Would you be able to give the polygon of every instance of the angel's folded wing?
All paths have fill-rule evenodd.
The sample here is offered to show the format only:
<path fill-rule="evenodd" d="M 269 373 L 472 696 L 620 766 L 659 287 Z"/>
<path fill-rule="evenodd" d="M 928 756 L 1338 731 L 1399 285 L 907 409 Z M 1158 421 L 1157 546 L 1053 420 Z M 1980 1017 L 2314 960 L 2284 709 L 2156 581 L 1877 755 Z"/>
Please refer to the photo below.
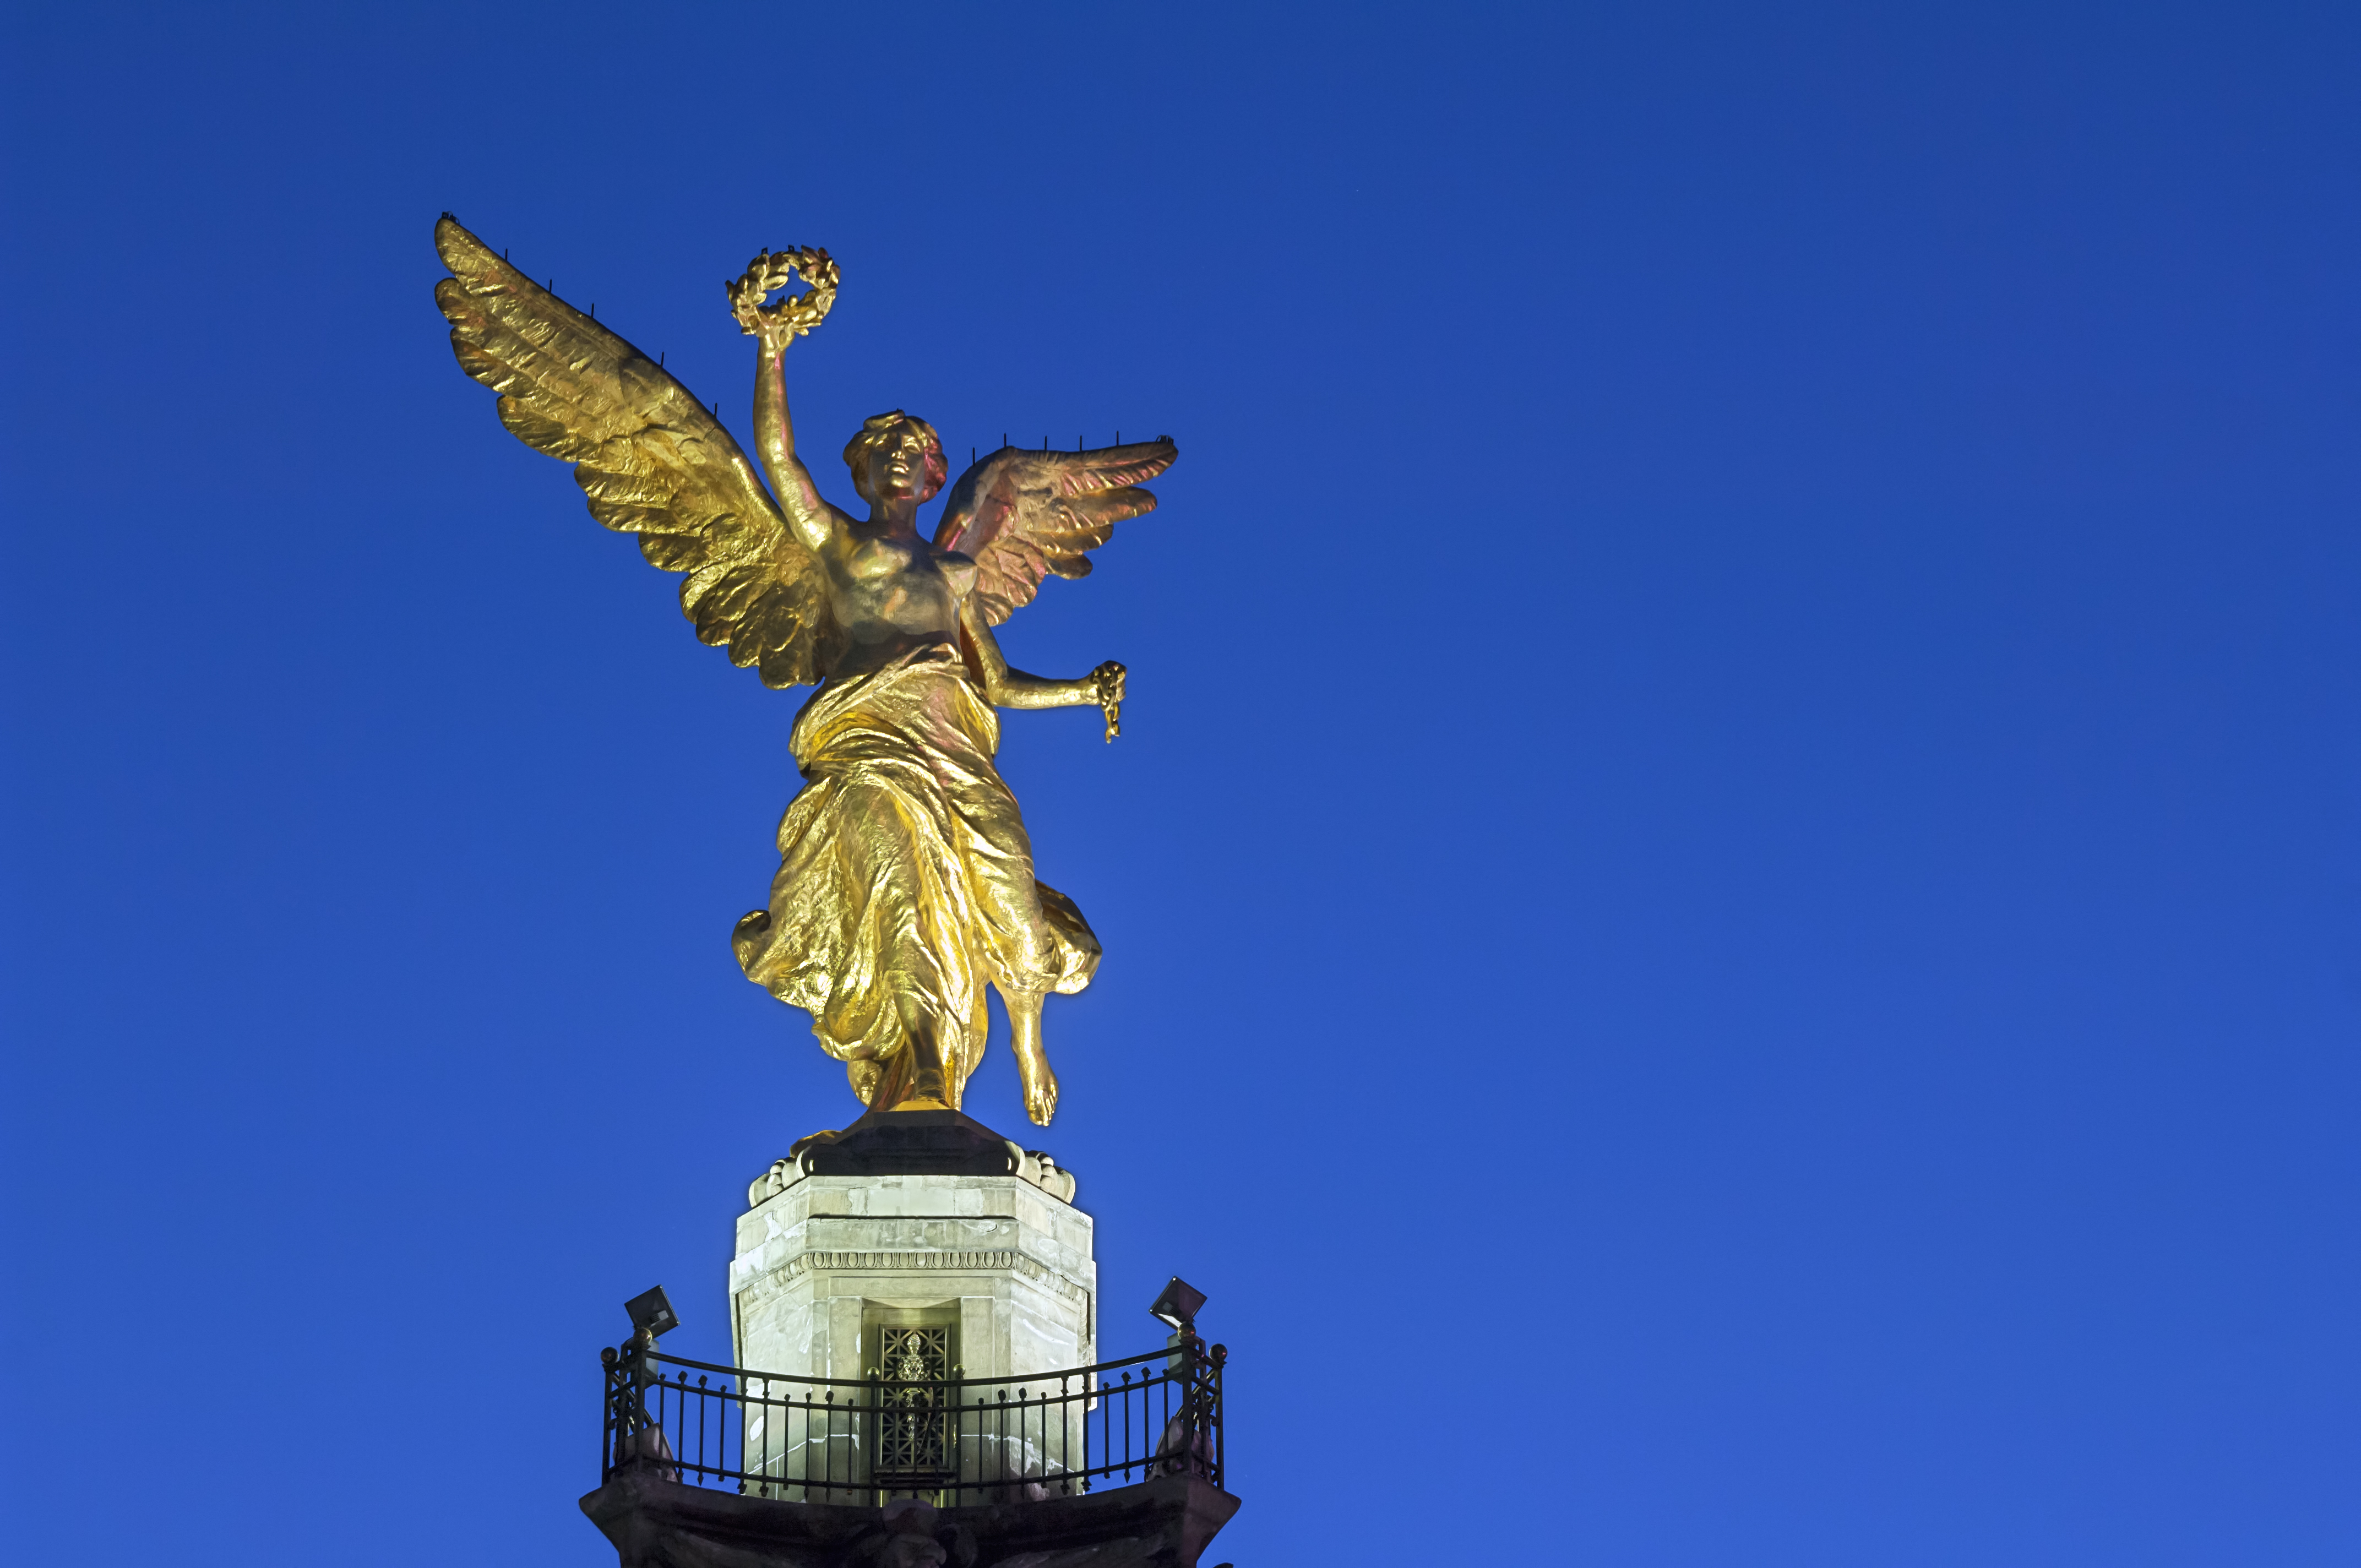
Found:
<path fill-rule="evenodd" d="M 973 464 L 952 488 L 936 534 L 936 546 L 965 554 L 977 562 L 978 575 L 972 596 L 990 625 L 997 625 L 1034 598 L 1045 575 L 1080 579 L 1093 569 L 1086 554 L 1110 538 L 1115 523 L 1150 512 L 1157 499 L 1138 485 L 1166 470 L 1178 455 L 1169 436 L 1153 442 L 1073 452 L 1032 451 L 1005 446 Z"/>
<path fill-rule="evenodd" d="M 687 573 L 680 600 L 701 641 L 726 646 L 734 664 L 754 667 L 772 688 L 816 683 L 826 671 L 826 641 L 834 635 L 821 569 L 795 538 L 736 441 L 685 388 L 624 340 L 532 282 L 446 214 L 435 226 L 436 247 L 451 274 L 434 291 L 462 368 L 497 392 L 500 422 L 533 449 L 572 463 L 593 517 L 609 529 L 637 534 L 645 558 L 664 570 Z"/>

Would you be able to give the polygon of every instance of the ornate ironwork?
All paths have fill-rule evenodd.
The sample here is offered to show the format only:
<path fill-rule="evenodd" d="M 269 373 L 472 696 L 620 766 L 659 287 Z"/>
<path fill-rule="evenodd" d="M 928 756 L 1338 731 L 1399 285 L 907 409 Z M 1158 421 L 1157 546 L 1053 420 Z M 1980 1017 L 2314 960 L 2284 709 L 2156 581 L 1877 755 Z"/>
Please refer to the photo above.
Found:
<path fill-rule="evenodd" d="M 935 1489 L 957 1478 L 957 1445 L 953 1413 L 941 1401 L 941 1394 L 956 1370 L 950 1363 L 949 1326 L 879 1327 L 879 1365 L 870 1369 L 871 1377 L 879 1383 L 873 1478 L 880 1486 L 896 1491 Z"/>
<path fill-rule="evenodd" d="M 1190 1326 L 1166 1348 L 1125 1359 L 1020 1377 L 964 1377 L 949 1363 L 950 1335 L 941 1329 L 884 1330 L 876 1370 L 896 1374 L 852 1380 L 792 1376 L 701 1363 L 662 1354 L 648 1335 L 605 1352 L 601 1484 L 624 1465 L 649 1465 L 666 1479 L 787 1500 L 876 1505 L 897 1496 L 920 1496 L 941 1506 L 1035 1500 L 1188 1473 L 1224 1485 L 1223 1380 L 1227 1349 L 1205 1343 Z M 949 1376 L 902 1376 L 909 1370 Z"/>

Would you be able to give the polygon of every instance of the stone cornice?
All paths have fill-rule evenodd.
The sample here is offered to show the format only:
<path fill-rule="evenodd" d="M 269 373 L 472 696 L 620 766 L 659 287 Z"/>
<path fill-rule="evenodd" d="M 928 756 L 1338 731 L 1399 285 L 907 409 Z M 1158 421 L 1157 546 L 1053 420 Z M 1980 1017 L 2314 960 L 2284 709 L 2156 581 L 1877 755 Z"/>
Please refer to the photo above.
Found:
<path fill-rule="evenodd" d="M 922 1271 L 1012 1272 L 1078 1302 L 1088 1302 L 1089 1289 L 1022 1251 L 1006 1249 L 982 1251 L 851 1251 L 813 1250 L 796 1254 L 764 1272 L 774 1285 L 784 1285 L 807 1271 L 822 1270 L 883 1273 Z"/>

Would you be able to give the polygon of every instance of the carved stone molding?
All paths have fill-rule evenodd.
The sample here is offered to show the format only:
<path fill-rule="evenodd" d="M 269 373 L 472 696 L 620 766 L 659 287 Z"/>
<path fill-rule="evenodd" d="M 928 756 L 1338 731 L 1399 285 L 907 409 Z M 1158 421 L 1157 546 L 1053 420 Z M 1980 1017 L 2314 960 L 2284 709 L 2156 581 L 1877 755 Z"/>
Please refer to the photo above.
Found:
<path fill-rule="evenodd" d="M 1087 1302 L 1089 1292 L 1082 1286 L 1022 1252 L 1011 1250 L 984 1251 L 811 1251 L 793 1255 L 768 1272 L 772 1283 L 782 1285 L 809 1270 L 839 1270 L 866 1272 L 893 1272 L 924 1270 L 1004 1271 L 1016 1273 L 1076 1302 Z"/>

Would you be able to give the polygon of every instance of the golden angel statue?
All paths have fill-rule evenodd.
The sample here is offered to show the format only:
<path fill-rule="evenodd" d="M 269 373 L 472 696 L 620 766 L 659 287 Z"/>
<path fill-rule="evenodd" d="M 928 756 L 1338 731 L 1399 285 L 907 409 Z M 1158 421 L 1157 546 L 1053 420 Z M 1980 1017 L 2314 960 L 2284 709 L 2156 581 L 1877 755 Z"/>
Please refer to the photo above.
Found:
<path fill-rule="evenodd" d="M 1099 705 L 1114 739 L 1126 671 L 1112 661 L 1074 680 L 1046 679 L 1010 667 L 991 630 L 1034 598 L 1046 574 L 1082 577 L 1117 521 L 1147 514 L 1156 499 L 1140 487 L 1176 459 L 1170 440 L 1069 453 L 1001 448 L 974 464 L 951 488 L 931 544 L 917 532 L 917 510 L 943 487 L 948 472 L 940 440 L 928 422 L 897 411 L 869 419 L 843 451 L 866 520 L 827 501 L 796 448 L 782 356 L 833 302 L 839 270 L 823 250 L 765 251 L 729 290 L 733 315 L 759 345 L 752 426 L 768 488 L 716 417 L 660 365 L 527 278 L 445 214 L 435 228 L 437 249 L 451 273 L 435 289 L 461 367 L 497 393 L 500 422 L 532 448 L 571 463 L 596 520 L 636 536 L 652 565 L 686 575 L 680 601 L 698 637 L 774 688 L 818 685 L 794 722 L 790 743 L 805 781 L 778 828 L 781 863 L 766 905 L 738 922 L 732 943 L 746 977 L 812 1015 L 814 1031 L 871 1110 L 957 1108 L 987 1038 L 986 982 L 1002 992 L 1031 1120 L 1048 1124 L 1059 1097 L 1040 1034 L 1045 995 L 1084 989 L 1100 959 L 1099 943 L 1073 902 L 1038 880 L 1019 806 L 994 767 L 999 709 Z"/>

